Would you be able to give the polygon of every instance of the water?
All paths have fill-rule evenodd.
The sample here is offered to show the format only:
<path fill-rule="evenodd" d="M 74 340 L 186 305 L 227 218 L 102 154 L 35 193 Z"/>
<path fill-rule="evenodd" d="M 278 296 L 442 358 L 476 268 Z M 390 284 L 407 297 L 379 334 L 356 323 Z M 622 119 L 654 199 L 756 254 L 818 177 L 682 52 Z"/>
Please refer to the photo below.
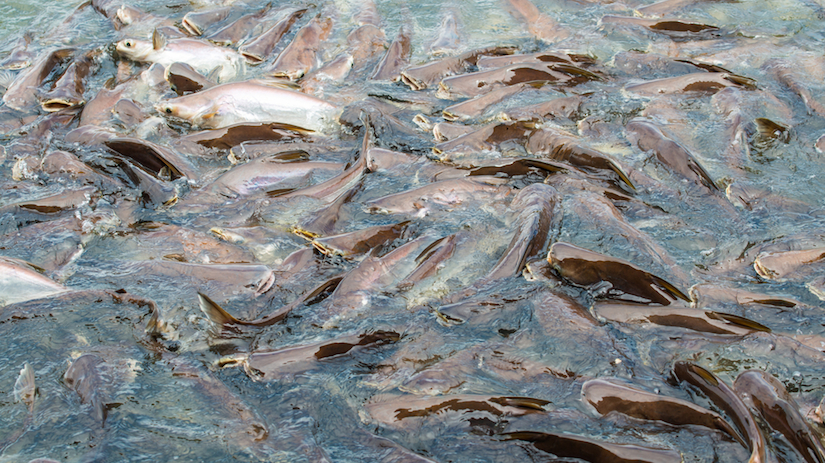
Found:
<path fill-rule="evenodd" d="M 490 197 L 479 193 L 458 207 L 421 200 L 430 213 L 384 215 L 367 212 L 365 202 L 428 184 L 441 167 L 432 159 L 433 138 L 411 122 L 420 113 L 434 124 L 454 101 L 437 99 L 433 88 L 415 93 L 401 83 L 367 81 L 382 52 L 358 64 L 345 80 L 320 82 L 314 94 L 351 111 L 349 120 L 357 120 L 358 103 L 371 97 L 407 129 L 380 127 L 376 146 L 413 153 L 417 162 L 368 173 L 350 201 L 341 206 L 335 234 L 412 220 L 405 235 L 387 243 L 372 257 L 313 256 L 309 265 L 291 275 L 284 261 L 309 243 L 291 231 L 307 224 L 327 202 L 308 197 L 234 199 L 198 191 L 232 166 L 225 149 L 193 155 L 175 142 L 193 129 L 188 123 L 160 118 L 151 105 L 175 93 L 137 80 L 126 95 L 144 111 L 142 124 L 107 115 L 101 124 L 114 131 L 181 151 L 197 177 L 163 182 L 147 201 L 116 157 L 102 147 L 71 144 L 64 139 L 77 120 L 39 132 L 49 117 L 37 109 L 0 112 L 5 153 L 0 176 L 0 255 L 27 260 L 73 292 L 4 307 L 0 313 L 0 345 L 6 357 L 0 368 L 0 462 L 50 458 L 61 461 L 516 461 L 545 461 L 547 454 L 522 441 L 503 439 L 506 432 L 527 431 L 571 434 L 600 441 L 676 450 L 685 461 L 743 461 L 750 452 L 729 438 L 698 426 L 676 427 L 614 414 L 601 416 L 581 398 L 581 385 L 590 378 L 611 378 L 720 411 L 705 395 L 669 379 L 675 361 L 694 361 L 730 384 L 745 369 L 764 370 L 781 380 L 818 433 L 824 430 L 815 412 L 825 390 L 820 299 L 812 289 L 825 270 L 819 263 L 806 264 L 782 281 L 758 276 L 752 262 L 763 252 L 822 247 L 823 167 L 815 143 L 825 131 L 824 114 L 818 113 L 825 63 L 821 58 L 823 9 L 817 2 L 699 2 L 666 15 L 720 28 L 704 37 L 670 37 L 639 26 L 610 23 L 606 15 L 633 16 L 644 4 L 534 1 L 568 36 L 553 45 L 535 39 L 502 1 L 448 2 L 432 1 L 378 2 L 376 7 L 388 44 L 405 25 L 412 34 L 411 66 L 437 60 L 428 50 L 448 12 L 456 14 L 461 45 L 453 54 L 490 46 L 515 46 L 520 52 L 561 51 L 591 56 L 605 78 L 558 90 L 530 89 L 465 122 L 479 128 L 502 111 L 564 96 L 583 96 L 579 112 L 547 123 L 581 137 L 582 143 L 610 155 L 631 173 L 635 199 L 602 206 L 559 173 L 550 179 L 562 195 L 558 240 L 628 260 L 687 291 L 694 286 L 698 307 L 746 317 L 773 329 L 744 336 L 711 335 L 678 327 L 593 320 L 590 309 L 606 288 L 583 289 L 558 280 L 511 278 L 481 287 L 453 313 L 468 317 L 464 325 L 447 325 L 434 313 L 485 276 L 509 245 L 519 216 L 509 205 L 515 193 Z M 210 3 L 144 0 L 131 5 L 155 16 L 119 29 L 92 7 L 63 1 L 37 5 L 0 1 L 0 59 L 11 53 L 24 33 L 31 33 L 30 56 L 60 47 L 100 51 L 83 93 L 86 100 L 148 68 L 116 56 L 114 44 L 125 37 L 147 39 L 156 25 L 179 24 L 184 15 Z M 243 321 L 264 317 L 314 288 L 420 236 L 432 241 L 457 233 L 455 249 L 433 275 L 402 291 L 394 286 L 415 267 L 418 250 L 348 299 L 317 298 L 298 305 L 283 322 L 260 328 L 219 329 L 203 315 L 197 298 L 201 292 Z M 624 89 L 632 83 L 691 72 L 666 57 L 708 62 L 757 81 L 757 89 L 703 94 L 642 96 Z M 633 144 L 624 126 L 639 115 L 658 121 L 695 156 L 721 190 L 716 193 L 671 172 Z M 380 418 L 379 404 L 398 401 L 396 410 L 416 408 L 429 396 L 452 398 L 528 397 L 550 401 L 540 413 L 449 410 L 401 420 Z M 346 52 L 361 2 L 333 1 L 312 5 L 262 66 L 249 66 L 239 79 L 258 78 L 301 27 L 318 14 L 335 18 L 331 35 L 319 49 L 321 63 Z M 362 129 L 345 127 L 303 146 L 313 160 L 347 163 L 360 151 Z M 86 186 L 93 185 L 92 197 L 57 214 L 44 214 L 18 204 Z M 94 173 L 47 173 L 40 159 L 61 148 L 93 168 Z M 797 304 L 752 303 L 708 296 L 707 286 L 741 290 L 795 300 Z M 88 374 L 89 391 L 67 384 L 63 374 L 82 355 L 97 355 L 101 366 Z M 34 368 L 38 393 L 31 411 L 12 394 L 20 370 L 27 361 Z M 460 162 L 527 154 L 523 146 L 513 143 L 455 156 Z M 755 118 L 766 118 L 790 128 L 782 140 L 759 139 L 754 129 Z M 803 461 L 784 439 L 764 426 L 769 448 L 787 461 Z M 812 95 L 808 103 L 775 72 L 781 59 L 796 83 Z M 260 366 L 254 353 L 282 350 L 281 367 Z M 725 187 L 763 190 L 746 208 Z M 261 9 L 256 2 L 234 2 L 232 18 Z M 536 173 L 502 182 L 520 188 L 543 179 Z M 639 51 L 662 56 L 656 65 L 634 60 Z M 739 127 L 749 153 L 734 147 L 732 134 Z M 379 343 L 362 336 L 377 332 L 396 333 Z M 63 62 L 46 80 L 45 90 L 69 64 Z M 150 330 L 154 302 L 160 319 L 159 330 Z M 347 351 L 321 360 L 314 352 Z M 297 5 L 274 1 L 273 11 Z M 260 286 L 275 271 L 272 289 Z"/>

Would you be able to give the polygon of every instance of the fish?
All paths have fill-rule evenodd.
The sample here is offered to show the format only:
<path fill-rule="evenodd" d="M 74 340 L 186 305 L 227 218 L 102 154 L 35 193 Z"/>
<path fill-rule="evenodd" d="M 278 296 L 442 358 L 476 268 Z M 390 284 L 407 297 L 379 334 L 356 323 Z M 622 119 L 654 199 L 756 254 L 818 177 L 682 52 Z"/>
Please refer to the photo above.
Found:
<path fill-rule="evenodd" d="M 334 117 L 338 111 L 337 107 L 318 98 L 295 91 L 257 81 L 246 81 L 221 84 L 190 95 L 186 95 L 160 102 L 155 107 L 158 112 L 164 115 L 186 120 L 196 127 L 215 129 L 222 128 L 238 123 L 273 122 L 293 125 L 309 131 L 324 132 L 330 130 L 335 125 Z"/>
<path fill-rule="evenodd" d="M 654 32 L 666 35 L 675 40 L 683 40 L 706 39 L 720 35 L 720 28 L 710 25 L 686 21 L 679 19 L 653 19 L 612 15 L 606 15 L 601 20 L 601 24 L 612 24 L 635 25 L 644 27 Z"/>
<path fill-rule="evenodd" d="M 213 45 L 206 41 L 188 38 L 166 39 L 156 29 L 151 42 L 135 39 L 125 39 L 118 42 L 115 48 L 120 55 L 133 61 L 154 63 L 167 67 L 179 62 L 190 65 L 198 72 L 208 76 L 212 76 L 219 82 L 226 82 L 234 79 L 244 73 L 244 59 L 240 54 L 233 50 Z"/>
<path fill-rule="evenodd" d="M 794 273 L 805 267 L 818 263 L 825 258 L 825 249 L 815 248 L 811 249 L 806 249 L 785 251 L 769 252 L 760 253 L 754 261 L 753 267 L 759 276 L 768 280 L 783 281 L 794 277 Z"/>
<path fill-rule="evenodd" d="M 751 453 L 748 463 L 762 463 L 767 461 L 767 452 L 765 439 L 748 409 L 736 392 L 714 374 L 702 367 L 690 362 L 679 361 L 673 364 L 673 377 L 680 382 L 686 382 L 696 387 L 702 392 L 718 407 L 725 411 L 728 416 L 734 423 L 747 444 L 747 448 Z"/>
<path fill-rule="evenodd" d="M 392 225 L 379 225 L 343 234 L 316 238 L 311 241 L 312 245 L 321 253 L 327 255 L 338 255 L 350 258 L 362 254 L 368 253 L 374 249 L 390 244 L 394 240 L 403 238 L 407 233 L 411 221 L 405 221 Z"/>
<path fill-rule="evenodd" d="M 538 39 L 548 43 L 555 43 L 565 39 L 570 36 L 570 31 L 563 27 L 556 21 L 549 16 L 544 14 L 529 0 L 508 0 L 509 9 L 512 15 L 526 24 L 529 32 Z"/>
<path fill-rule="evenodd" d="M 737 431 L 721 416 L 717 413 L 684 400 L 645 391 L 623 384 L 605 379 L 593 379 L 585 382 L 582 386 L 582 398 L 592 405 L 600 415 L 606 415 L 611 412 L 619 413 L 639 419 L 661 421 L 676 426 L 695 425 L 718 431 L 743 445 L 747 445 Z"/>
<path fill-rule="evenodd" d="M 516 231 L 504 254 L 500 258 L 490 271 L 485 278 L 491 280 L 502 278 L 507 278 L 520 275 L 527 261 L 542 255 L 545 251 L 549 242 L 553 240 L 561 221 L 561 196 L 552 186 L 537 182 L 520 190 L 509 207 L 518 213 L 516 220 Z"/>
<path fill-rule="evenodd" d="M 241 365 L 252 379 L 256 381 L 274 381 L 303 374 L 326 363 L 331 360 L 361 349 L 376 346 L 380 346 L 397 342 L 401 337 L 399 333 L 388 331 L 375 331 L 370 333 L 343 336 L 335 339 L 270 351 L 258 351 L 243 355 L 219 359 L 219 367 Z"/>
<path fill-rule="evenodd" d="M 452 160 L 466 154 L 484 150 L 498 150 L 500 146 L 508 144 L 519 146 L 523 146 L 536 129 L 532 123 L 512 122 L 494 122 L 476 130 L 439 144 L 433 148 L 433 152 L 444 161 Z"/>
<path fill-rule="evenodd" d="M 551 247 L 547 259 L 560 275 L 568 281 L 578 286 L 606 290 L 607 297 L 635 302 L 669 305 L 678 298 L 691 303 L 690 297 L 668 282 L 639 268 L 624 260 L 607 256 L 563 242 L 556 242 Z"/>
<path fill-rule="evenodd" d="M 181 24 L 190 35 L 197 36 L 203 35 L 204 29 L 227 18 L 233 9 L 228 6 L 201 11 L 191 11 L 185 14 L 182 19 Z"/>
<path fill-rule="evenodd" d="M 626 129 L 641 151 L 652 151 L 655 155 L 657 160 L 673 172 L 696 183 L 703 185 L 713 191 L 719 191 L 718 187 L 704 168 L 685 147 L 666 135 L 655 123 L 642 119 L 634 119 L 627 123 Z"/>
<path fill-rule="evenodd" d="M 531 133 L 526 144 L 527 151 L 533 155 L 567 163 L 595 174 L 607 175 L 616 178 L 632 191 L 636 188 L 621 166 L 609 156 L 595 149 L 588 147 L 576 137 L 562 130 L 548 126 L 543 127 Z"/>
<path fill-rule="evenodd" d="M 434 56 L 445 55 L 450 54 L 459 48 L 462 39 L 459 30 L 458 19 L 456 13 L 449 9 L 445 14 L 442 20 L 435 40 L 427 47 L 428 53 Z"/>
<path fill-rule="evenodd" d="M 440 81 L 436 96 L 443 99 L 472 98 L 500 87 L 528 83 L 534 87 L 540 87 L 544 85 L 563 86 L 573 86 L 586 80 L 601 80 L 600 76 L 577 66 L 557 63 L 517 63 L 512 65 L 489 70 L 447 77 Z"/>
<path fill-rule="evenodd" d="M 379 81 L 386 80 L 394 82 L 401 79 L 401 73 L 404 68 L 408 67 L 412 52 L 411 49 L 411 34 L 409 26 L 403 24 L 399 29 L 398 35 L 390 44 L 384 56 L 376 67 L 369 79 Z"/>
<path fill-rule="evenodd" d="M 478 177 L 474 179 L 465 178 L 442 180 L 406 191 L 366 201 L 365 205 L 369 213 L 416 215 L 420 217 L 430 214 L 434 208 L 454 208 L 468 201 L 481 199 L 492 200 L 503 199 L 513 191 L 510 187 L 502 185 L 486 183 L 484 177 Z"/>
<path fill-rule="evenodd" d="M 174 143 L 177 145 L 191 143 L 195 143 L 206 148 L 229 149 L 248 142 L 308 140 L 313 132 L 290 124 L 272 122 L 268 123 L 258 122 L 260 123 L 241 123 L 230 125 L 221 129 L 216 129 L 197 132 L 182 136 Z M 282 152 L 279 156 L 282 160 L 286 160 L 286 155 Z M 296 151 L 287 151 L 284 153 L 296 153 Z"/>
<path fill-rule="evenodd" d="M 463 73 L 475 66 L 480 57 L 486 55 L 507 55 L 512 54 L 517 50 L 513 47 L 489 47 L 480 49 L 468 51 L 454 57 L 449 57 L 436 61 L 416 66 L 409 67 L 401 71 L 401 81 L 409 86 L 412 90 L 423 90 L 434 84 L 438 83 L 444 78 L 448 76 Z"/>
<path fill-rule="evenodd" d="M 172 179 L 184 177 L 193 182 L 198 180 L 199 176 L 189 160 L 167 147 L 136 138 L 126 137 L 112 137 L 102 142 L 106 147 L 113 152 L 133 162 L 157 178 L 167 176 Z"/>
<path fill-rule="evenodd" d="M 295 9 L 290 12 L 283 18 L 271 27 L 254 39 L 240 46 L 238 50 L 248 63 L 253 64 L 258 64 L 268 59 L 275 47 L 283 36 L 287 34 L 294 23 L 306 13 L 307 9 Z"/>
<path fill-rule="evenodd" d="M 575 458 L 594 463 L 634 463 L 638 462 L 659 463 L 677 463 L 682 461 L 681 455 L 675 450 L 650 448 L 631 444 L 617 444 L 599 441 L 585 437 L 567 434 L 538 432 L 532 431 L 518 431 L 503 433 L 499 436 L 505 440 L 520 440 L 529 442 L 538 450 L 564 458 Z"/>
<path fill-rule="evenodd" d="M 90 404 L 92 411 L 92 416 L 99 422 L 101 427 L 104 427 L 108 412 L 108 398 L 105 391 L 105 384 L 101 374 L 105 361 L 97 355 L 87 353 L 71 361 L 63 377 L 64 384 L 76 392 L 80 399 L 80 404 Z"/>
<path fill-rule="evenodd" d="M 745 396 L 745 401 L 751 405 L 772 428 L 782 434 L 802 456 L 807 463 L 825 463 L 825 450 L 817 432 L 813 430 L 806 420 L 799 412 L 799 406 L 780 381 L 766 372 L 759 370 L 746 370 L 739 374 L 734 382 L 734 390 L 738 393 Z"/>
<path fill-rule="evenodd" d="M 744 336 L 757 331 L 766 332 L 772 332 L 769 328 L 755 321 L 729 313 L 691 308 L 673 307 L 651 307 L 647 305 L 624 303 L 611 303 L 597 302 L 592 307 L 592 312 L 597 316 L 614 322 L 625 323 L 650 323 L 662 326 L 674 326 L 701 332 L 725 335 Z"/>
<path fill-rule="evenodd" d="M 63 48 L 47 52 L 39 57 L 34 64 L 19 73 L 3 95 L 3 100 L 6 106 L 21 111 L 26 111 L 39 104 L 37 97 L 37 88 L 42 85 L 52 71 L 64 61 L 75 53 L 75 49 L 71 48 Z"/>
<path fill-rule="evenodd" d="M 273 5 L 269 4 L 257 11 L 243 16 L 205 38 L 213 43 L 224 46 L 234 46 L 245 39 L 252 31 L 256 24 L 260 23 L 269 12 L 272 6 Z"/>
<path fill-rule="evenodd" d="M 319 14 L 297 32 L 293 40 L 279 55 L 272 65 L 267 69 L 266 73 L 274 77 L 292 80 L 297 80 L 316 67 L 317 54 L 322 44 L 329 37 L 333 24 L 332 18 L 327 17 L 322 19 Z"/>
<path fill-rule="evenodd" d="M 446 415 L 458 415 L 464 422 L 478 416 L 491 416 L 495 417 L 510 416 L 520 416 L 547 412 L 546 407 L 551 401 L 528 397 L 464 394 L 450 394 L 452 395 L 430 397 L 426 396 L 403 395 L 391 398 L 385 397 L 374 399 L 364 407 L 370 418 L 383 426 L 399 427 L 404 420 L 425 419 L 432 416 L 444 421 Z"/>
<path fill-rule="evenodd" d="M 215 86 L 216 84 L 195 70 L 191 65 L 184 63 L 176 62 L 166 67 L 164 77 L 169 82 L 170 86 L 179 96 Z"/>
<path fill-rule="evenodd" d="M 230 314 L 206 295 L 198 292 L 199 304 L 201 310 L 212 323 L 227 328 L 244 326 L 249 327 L 266 327 L 284 321 L 289 314 L 296 308 L 302 305 L 314 305 L 332 294 L 342 281 L 342 277 L 334 277 L 302 295 L 290 303 L 285 305 L 265 316 L 254 320 L 241 320 Z"/>
<path fill-rule="evenodd" d="M 684 93 L 707 94 L 714 94 L 725 88 L 734 87 L 752 90 L 756 88 L 756 81 L 746 77 L 724 72 L 697 72 L 679 76 L 657 79 L 639 83 L 629 84 L 624 88 L 628 92 L 648 96 L 664 94 L 680 94 Z"/>

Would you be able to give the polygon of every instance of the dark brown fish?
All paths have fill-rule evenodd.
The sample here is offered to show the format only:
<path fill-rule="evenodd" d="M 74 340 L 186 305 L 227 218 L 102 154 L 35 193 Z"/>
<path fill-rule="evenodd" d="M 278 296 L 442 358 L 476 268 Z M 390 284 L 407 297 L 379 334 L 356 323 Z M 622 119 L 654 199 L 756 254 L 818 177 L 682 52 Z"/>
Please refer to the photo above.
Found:
<path fill-rule="evenodd" d="M 551 403 L 546 400 L 528 397 L 518 397 L 460 394 L 443 396 L 427 397 L 408 395 L 396 397 L 390 399 L 381 397 L 366 405 L 366 410 L 370 417 L 381 424 L 389 426 L 399 426 L 403 420 L 432 417 L 442 417 L 447 413 L 463 416 L 491 416 L 495 417 L 510 416 L 521 416 L 529 414 L 543 413 L 547 411 L 544 407 Z"/>
<path fill-rule="evenodd" d="M 453 234 L 436 241 L 422 251 L 416 259 L 417 267 L 400 282 L 396 285 L 399 290 L 407 290 L 411 288 L 418 282 L 437 273 L 443 262 L 451 257 L 455 249 L 456 242 L 458 241 L 458 234 Z"/>
<path fill-rule="evenodd" d="M 584 383 L 582 387 L 582 397 L 588 402 L 602 415 L 615 412 L 643 420 L 652 420 L 661 421 L 676 426 L 694 425 L 720 431 L 745 446 L 746 444 L 736 430 L 721 416 L 717 413 L 687 401 L 641 390 L 622 384 L 602 379 L 593 379 Z"/>
<path fill-rule="evenodd" d="M 166 68 L 164 76 L 169 83 L 172 89 L 179 95 L 183 95 L 189 93 L 196 92 L 202 89 L 209 88 L 216 85 L 216 84 L 198 72 L 191 66 L 185 63 L 174 63 Z"/>
<path fill-rule="evenodd" d="M 734 383 L 734 391 L 746 396 L 745 400 L 750 403 L 773 429 L 781 433 L 802 456 L 809 463 L 825 463 L 825 450 L 820 439 L 818 432 L 814 431 L 800 412 L 799 406 L 780 381 L 766 372 L 759 370 L 748 370 L 739 374 Z"/>
<path fill-rule="evenodd" d="M 686 148 L 663 133 L 660 127 L 649 121 L 642 119 L 633 119 L 627 124 L 626 129 L 641 151 L 652 151 L 659 162 L 675 173 L 696 183 L 701 184 L 714 191 L 718 191 L 718 187 L 707 172 Z"/>
<path fill-rule="evenodd" d="M 572 435 L 526 431 L 502 433 L 501 436 L 506 440 L 520 440 L 531 442 L 536 449 L 564 458 L 575 458 L 594 463 L 678 463 L 682 461 L 680 454 L 674 450 L 649 448 L 630 444 L 616 444 L 597 441 L 589 438 Z"/>
<path fill-rule="evenodd" d="M 551 246 L 548 259 L 561 276 L 575 285 L 592 288 L 604 285 L 608 285 L 606 295 L 611 298 L 623 299 L 635 302 L 652 303 L 668 306 L 678 298 L 690 302 L 690 298 L 670 283 L 641 269 L 626 261 L 601 254 L 566 243 L 558 242 Z"/>
<path fill-rule="evenodd" d="M 201 310 L 211 322 L 224 327 L 242 326 L 257 327 L 265 327 L 281 322 L 297 307 L 304 305 L 312 305 L 330 296 L 341 282 L 343 277 L 335 277 L 308 291 L 292 302 L 259 319 L 251 320 L 242 320 L 233 316 L 207 296 L 199 292 L 198 296 Z"/>
<path fill-rule="evenodd" d="M 26 111 L 38 104 L 37 93 L 38 88 L 58 65 L 74 53 L 74 49 L 69 48 L 65 48 L 47 52 L 46 54 L 41 56 L 32 66 L 20 72 L 6 91 L 3 96 L 3 100 L 8 107 L 21 111 Z"/>
<path fill-rule="evenodd" d="M 606 174 L 617 179 L 632 190 L 636 188 L 633 184 L 618 163 L 605 154 L 587 146 L 574 136 L 561 130 L 549 127 L 543 127 L 542 129 L 534 131 L 528 139 L 526 146 L 527 150 L 534 155 L 568 163 L 574 166 L 596 174 Z"/>
<path fill-rule="evenodd" d="M 523 146 L 536 129 L 533 123 L 513 122 L 500 122 L 487 125 L 479 129 L 443 143 L 439 143 L 433 148 L 433 152 L 443 160 L 451 160 L 462 155 L 484 150 L 497 150 L 501 144 L 508 143 Z"/>
<path fill-rule="evenodd" d="M 686 382 L 694 386 L 704 393 L 716 406 L 724 410 L 737 427 L 741 435 L 745 437 L 750 454 L 749 463 L 767 463 L 767 452 L 765 439 L 744 402 L 729 386 L 709 371 L 695 364 L 688 362 L 676 362 L 673 367 L 674 377 L 681 382 Z"/>
<path fill-rule="evenodd" d="M 306 13 L 307 9 L 296 9 L 289 13 L 277 23 L 266 31 L 253 40 L 239 47 L 238 50 L 250 64 L 257 64 L 266 60 L 284 35 L 288 32 L 292 25 Z"/>
<path fill-rule="evenodd" d="M 340 255 L 344 257 L 351 257 L 367 253 L 376 248 L 389 244 L 393 241 L 405 237 L 410 221 L 406 221 L 393 225 L 379 225 L 344 234 L 313 239 L 311 244 L 322 253 L 326 255 Z"/>
<path fill-rule="evenodd" d="M 543 254 L 547 248 L 548 242 L 552 240 L 561 221 L 561 198 L 554 187 L 540 183 L 528 185 L 520 190 L 509 207 L 513 210 L 519 212 L 516 221 L 516 232 L 505 252 L 485 278 L 492 280 L 511 277 L 520 275 L 526 262 Z"/>
<path fill-rule="evenodd" d="M 245 142 L 268 141 L 290 141 L 305 140 L 312 131 L 288 124 L 280 123 L 239 123 L 220 129 L 207 130 L 193 133 L 181 137 L 177 143 L 196 143 L 207 148 L 230 149 Z"/>
<path fill-rule="evenodd" d="M 368 334 L 343 336 L 336 339 L 271 351 L 259 351 L 243 356 L 225 358 L 220 361 L 222 366 L 241 364 L 252 379 L 263 381 L 274 381 L 287 377 L 299 375 L 318 367 L 327 361 L 350 353 L 355 350 L 397 342 L 401 337 L 398 333 L 387 331 L 376 331 Z"/>
<path fill-rule="evenodd" d="M 635 17 L 630 17 L 610 15 L 606 15 L 601 20 L 603 24 L 612 24 L 635 25 L 644 27 L 652 31 L 666 35 L 676 40 L 699 39 L 705 39 L 719 35 L 720 29 L 715 26 L 687 21 L 678 19 L 651 19 Z"/>
<path fill-rule="evenodd" d="M 39 97 L 41 106 L 44 111 L 51 112 L 57 111 L 78 106 L 85 104 L 85 99 L 83 94 L 85 89 L 85 79 L 92 71 L 93 66 L 95 66 L 95 59 L 102 51 L 95 49 L 73 60 L 57 81 L 49 92 L 43 94 Z"/>
<path fill-rule="evenodd" d="M 701 332 L 717 334 L 743 336 L 757 331 L 770 332 L 769 328 L 757 322 L 736 315 L 714 311 L 708 311 L 691 308 L 669 307 L 653 307 L 646 305 L 627 303 L 612 303 L 598 302 L 591 307 L 594 315 L 619 323 L 649 323 L 658 325 L 679 327 Z"/>
<path fill-rule="evenodd" d="M 195 182 L 199 177 L 194 168 L 189 161 L 169 148 L 136 138 L 122 137 L 115 137 L 103 141 L 104 145 L 112 151 L 132 161 L 156 177 L 168 176 L 172 179 L 183 177 Z"/>

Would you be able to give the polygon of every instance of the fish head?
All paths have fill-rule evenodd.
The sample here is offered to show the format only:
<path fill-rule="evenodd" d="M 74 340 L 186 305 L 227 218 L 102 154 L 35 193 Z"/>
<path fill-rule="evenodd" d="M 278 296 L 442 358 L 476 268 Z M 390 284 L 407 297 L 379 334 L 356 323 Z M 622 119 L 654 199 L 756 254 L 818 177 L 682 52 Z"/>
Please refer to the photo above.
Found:
<path fill-rule="evenodd" d="M 154 49 L 152 43 L 147 41 L 132 39 L 126 39 L 119 41 L 116 45 L 116 49 L 119 54 L 124 57 L 132 60 L 139 61 L 145 60 Z"/>

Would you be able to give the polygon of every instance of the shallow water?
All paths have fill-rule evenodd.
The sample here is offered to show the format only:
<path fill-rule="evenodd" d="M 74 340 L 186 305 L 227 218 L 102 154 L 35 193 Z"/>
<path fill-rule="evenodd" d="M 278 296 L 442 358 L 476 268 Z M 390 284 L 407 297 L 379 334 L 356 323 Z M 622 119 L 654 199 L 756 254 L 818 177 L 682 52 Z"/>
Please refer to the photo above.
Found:
<path fill-rule="evenodd" d="M 636 191 L 590 177 L 587 181 L 632 195 L 633 201 L 614 200 L 617 217 L 598 218 L 595 199 L 557 173 L 547 180 L 562 194 L 560 220 L 552 238 L 626 260 L 697 295 L 696 306 L 749 318 L 773 330 L 740 336 L 707 334 L 685 328 L 594 319 L 591 304 L 604 300 L 606 288 L 582 288 L 559 279 L 511 277 L 474 288 L 507 250 L 521 212 L 510 207 L 518 188 L 545 180 L 539 173 L 499 181 L 514 188 L 505 195 L 477 193 L 459 205 L 436 205 L 408 214 L 371 214 L 365 202 L 429 184 L 438 166 L 432 135 L 411 122 L 420 113 L 433 123 L 442 121 L 442 110 L 460 101 L 438 99 L 433 88 L 415 92 L 402 83 L 367 81 L 382 52 L 358 64 L 344 81 L 322 81 L 314 94 L 347 110 L 370 98 L 391 112 L 408 130 L 377 129 L 373 146 L 412 153 L 418 161 L 365 174 L 361 187 L 341 209 L 335 234 L 411 220 L 406 234 L 379 247 L 370 257 L 312 256 L 312 263 L 292 277 L 284 269 L 285 258 L 311 245 L 292 230 L 305 224 L 329 202 L 304 196 L 233 198 L 207 193 L 210 183 L 233 165 L 226 149 L 193 154 L 174 144 L 179 137 L 196 130 L 187 122 L 163 119 L 152 104 L 176 95 L 167 87 L 136 83 L 128 95 L 149 119 L 140 126 L 111 115 L 101 123 L 112 131 L 170 147 L 190 162 L 197 178 L 157 181 L 178 202 L 148 201 L 111 151 L 65 141 L 77 119 L 37 134 L 50 117 L 35 107 L 21 112 L 2 107 L 4 157 L 0 177 L 0 256 L 26 260 L 72 291 L 0 308 L 0 462 L 50 458 L 61 461 L 546 461 L 552 457 L 526 442 L 504 439 L 504 433 L 519 431 L 553 432 L 680 452 L 683 461 L 744 461 L 750 451 L 722 434 L 697 426 L 680 427 L 613 414 L 601 416 L 581 397 L 582 383 L 593 378 L 612 378 L 726 413 L 699 391 L 671 381 L 675 361 L 694 361 L 730 385 L 746 369 L 764 370 L 782 381 L 818 434 L 824 430 L 815 410 L 825 392 L 825 326 L 815 282 L 825 274 L 821 261 L 805 264 L 782 280 L 760 277 L 752 265 L 761 252 L 824 247 L 822 203 L 825 170 L 815 143 L 825 131 L 825 114 L 818 113 L 825 73 L 821 24 L 825 9 L 814 1 L 694 2 L 665 16 L 719 27 L 715 34 L 672 38 L 643 27 L 608 22 L 606 15 L 635 16 L 649 1 L 635 3 L 535 0 L 535 5 L 567 31 L 567 37 L 551 44 L 534 38 L 502 1 L 452 2 L 432 1 L 376 2 L 387 45 L 404 25 L 412 32 L 411 66 L 438 60 L 428 51 L 447 13 L 457 17 L 460 46 L 451 55 L 491 46 L 515 46 L 519 52 L 556 51 L 591 56 L 603 78 L 574 86 L 526 90 L 464 123 L 479 128 L 503 111 L 571 95 L 583 96 L 579 112 L 544 123 L 574 133 L 587 145 L 611 156 L 631 175 Z M 207 2 L 143 0 L 131 5 L 157 17 L 120 28 L 90 6 L 60 1 L 37 6 L 0 0 L 0 59 L 13 51 L 24 33 L 31 33 L 30 55 L 35 58 L 59 47 L 100 51 L 84 89 L 85 100 L 149 68 L 119 57 L 113 45 L 124 37 L 146 39 L 164 18 L 178 25 L 187 12 L 214 7 Z M 205 294 L 239 319 L 251 320 L 265 316 L 327 281 L 422 236 L 429 242 L 456 233 L 455 249 L 434 274 L 403 290 L 396 286 L 416 265 L 420 249 L 348 298 L 316 298 L 296 306 L 283 322 L 264 327 L 219 328 L 202 313 L 197 293 Z M 724 110 L 724 92 L 642 96 L 625 89 L 633 83 L 685 73 L 671 59 L 688 59 L 720 66 L 757 82 L 757 90 L 730 89 L 736 108 Z M 624 126 L 640 115 L 667 126 L 671 136 L 687 148 L 720 188 L 717 192 L 674 174 L 636 146 Z M 442 410 L 406 419 L 382 419 L 377 404 L 399 400 L 396 413 L 430 396 L 530 397 L 551 402 L 540 411 Z M 320 64 L 345 51 L 361 2 L 332 1 L 313 4 L 262 65 L 250 66 L 236 80 L 258 78 L 303 25 L 317 15 L 335 19 L 331 35 L 320 48 Z M 350 163 L 360 152 L 364 129 L 344 125 L 308 144 L 311 160 Z M 100 175 L 92 180 L 45 170 L 39 161 L 57 149 L 67 150 Z M 92 185 L 92 198 L 62 211 L 45 214 L 19 204 Z M 70 363 L 85 354 L 98 356 L 101 366 L 88 374 L 92 393 L 82 393 L 63 379 Z M 750 291 L 796 303 L 739 303 L 701 295 L 707 286 Z M 454 155 L 458 165 L 529 153 L 513 143 Z M 247 355 L 313 345 L 276 367 L 242 367 Z M 38 393 L 31 408 L 14 398 L 15 382 L 25 362 L 34 368 Z M 770 450 L 787 461 L 803 461 L 784 438 L 761 423 Z M 786 137 L 774 140 L 754 136 L 754 119 L 764 117 L 789 128 Z M 466 299 L 466 323 L 448 325 L 435 310 Z M 765 190 L 747 207 L 724 190 L 729 184 Z M 732 112 L 738 111 L 749 154 L 731 149 Z M 773 71 L 781 58 L 797 83 L 813 96 L 808 103 Z M 237 1 L 230 20 L 261 9 L 262 3 Z M 662 55 L 659 66 L 632 60 L 628 52 Z M 395 332 L 381 342 L 358 345 L 360 335 Z M 47 90 L 69 64 L 65 61 L 47 76 L 40 90 Z M 314 355 L 321 348 L 346 350 L 342 355 Z M 273 12 L 299 5 L 273 1 Z M 1 291 L 16 291 L 3 276 Z M 261 286 L 274 270 L 273 288 Z M 24 71 L 4 70 L 10 80 Z M 474 287 L 467 299 L 454 294 Z"/>

